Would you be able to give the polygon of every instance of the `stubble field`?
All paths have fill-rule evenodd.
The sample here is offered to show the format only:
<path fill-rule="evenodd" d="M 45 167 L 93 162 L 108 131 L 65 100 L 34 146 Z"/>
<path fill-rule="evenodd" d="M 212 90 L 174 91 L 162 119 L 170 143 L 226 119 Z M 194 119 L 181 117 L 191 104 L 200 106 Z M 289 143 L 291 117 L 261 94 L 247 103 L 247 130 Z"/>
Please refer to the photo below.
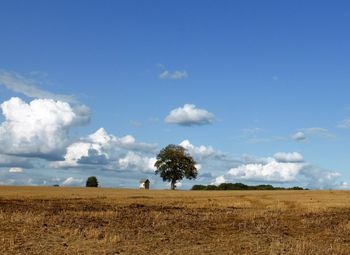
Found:
<path fill-rule="evenodd" d="M 344 191 L 166 191 L 127 190 L 117 189 L 71 188 L 40 187 L 0 187 L 0 254 L 216 254 L 350 254 L 350 192 Z"/>

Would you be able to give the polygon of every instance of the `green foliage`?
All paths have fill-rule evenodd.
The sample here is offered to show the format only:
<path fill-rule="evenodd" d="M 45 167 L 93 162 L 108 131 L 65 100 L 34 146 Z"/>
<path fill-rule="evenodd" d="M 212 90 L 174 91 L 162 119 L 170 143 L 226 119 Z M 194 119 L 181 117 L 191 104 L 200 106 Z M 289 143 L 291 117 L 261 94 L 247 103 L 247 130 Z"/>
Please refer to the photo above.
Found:
<path fill-rule="evenodd" d="M 157 160 L 155 166 L 157 169 L 154 174 L 159 174 L 163 181 L 167 181 L 171 183 L 171 189 L 175 189 L 176 185 L 175 185 L 177 181 L 181 180 L 184 178 L 191 179 L 195 179 L 199 173 L 195 167 L 196 163 L 190 154 L 186 152 L 186 151 L 182 146 L 174 145 L 168 145 L 167 147 L 163 148 L 157 156 Z"/>
<path fill-rule="evenodd" d="M 250 186 L 240 183 L 223 183 L 217 186 L 215 185 L 194 185 L 191 190 L 305 190 L 301 187 L 297 187 L 288 188 L 278 187 L 274 187 L 271 185 L 262 185 Z"/>
<path fill-rule="evenodd" d="M 258 185 L 254 187 L 256 188 L 254 189 L 261 190 L 270 190 L 279 189 L 283 189 L 279 187 L 275 188 L 271 185 Z"/>
<path fill-rule="evenodd" d="M 250 187 L 246 185 L 241 183 L 236 183 L 234 184 L 230 183 L 223 183 L 218 186 L 218 190 L 248 190 L 249 188 Z"/>
<path fill-rule="evenodd" d="M 288 188 L 291 190 L 305 190 L 301 187 L 295 186 L 296 187 Z"/>
<path fill-rule="evenodd" d="M 95 176 L 92 176 L 88 177 L 88 178 L 86 182 L 86 187 L 98 187 L 98 182 L 96 177 Z"/>
<path fill-rule="evenodd" d="M 192 190 L 206 190 L 207 188 L 207 186 L 203 185 L 194 185 L 192 188 Z"/>
<path fill-rule="evenodd" d="M 218 187 L 214 185 L 208 185 L 206 189 L 209 190 L 218 190 Z"/>

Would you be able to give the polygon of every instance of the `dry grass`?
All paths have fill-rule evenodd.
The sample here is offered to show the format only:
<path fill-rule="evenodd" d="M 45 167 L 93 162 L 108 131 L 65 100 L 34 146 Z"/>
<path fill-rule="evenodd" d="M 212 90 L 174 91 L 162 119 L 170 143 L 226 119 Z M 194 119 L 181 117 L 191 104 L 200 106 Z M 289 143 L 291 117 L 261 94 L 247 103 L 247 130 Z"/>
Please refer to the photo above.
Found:
<path fill-rule="evenodd" d="M 228 191 L 146 191 L 111 189 L 6 187 L 0 187 L 0 254 L 216 254 L 350 254 L 350 192 L 342 191 Z"/>

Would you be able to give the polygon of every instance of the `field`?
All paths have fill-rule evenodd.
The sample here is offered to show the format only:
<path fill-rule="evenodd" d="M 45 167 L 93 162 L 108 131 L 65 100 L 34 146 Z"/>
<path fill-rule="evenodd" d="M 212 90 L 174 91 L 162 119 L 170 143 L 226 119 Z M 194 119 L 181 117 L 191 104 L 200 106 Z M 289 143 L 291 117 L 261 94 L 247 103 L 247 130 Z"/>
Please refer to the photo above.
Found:
<path fill-rule="evenodd" d="M 344 254 L 350 254 L 350 192 L 344 191 L 172 191 L 153 191 L 109 189 L 38 187 L 0 187 L 0 254 L 188 254 Z"/>

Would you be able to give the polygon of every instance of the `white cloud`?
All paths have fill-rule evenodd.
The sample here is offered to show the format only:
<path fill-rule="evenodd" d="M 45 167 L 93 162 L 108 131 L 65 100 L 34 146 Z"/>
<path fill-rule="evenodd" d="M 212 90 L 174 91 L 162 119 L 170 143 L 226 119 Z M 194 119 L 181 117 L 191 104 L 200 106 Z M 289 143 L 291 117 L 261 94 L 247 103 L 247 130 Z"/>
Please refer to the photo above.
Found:
<path fill-rule="evenodd" d="M 215 154 L 215 150 L 210 146 L 206 146 L 202 145 L 198 147 L 197 147 L 190 143 L 191 142 L 187 140 L 183 140 L 179 145 L 186 149 L 192 156 L 200 160 L 206 158 L 208 158 L 214 155 Z"/>
<path fill-rule="evenodd" d="M 62 168 L 77 167 L 83 164 L 91 164 L 96 165 L 102 161 L 98 159 L 102 159 L 107 157 L 105 153 L 102 152 L 102 147 L 98 144 L 89 143 L 85 142 L 76 142 L 67 147 L 67 150 L 63 161 L 52 162 L 49 166 L 56 168 Z"/>
<path fill-rule="evenodd" d="M 198 172 L 202 169 L 202 165 L 200 164 L 196 164 L 195 166 Z"/>
<path fill-rule="evenodd" d="M 170 112 L 170 114 L 166 117 L 165 122 L 171 124 L 176 124 L 184 126 L 203 125 L 212 123 L 214 119 L 214 114 L 211 113 L 206 110 L 196 108 L 196 106 L 192 104 L 186 104 L 182 107 L 180 107 L 175 109 Z"/>
<path fill-rule="evenodd" d="M 205 163 L 226 163 L 231 162 L 229 163 L 237 162 L 237 159 L 224 152 L 219 151 L 215 150 L 211 145 L 207 146 L 203 145 L 197 146 L 193 145 L 189 140 L 183 140 L 179 145 L 186 149 L 195 160 L 195 161 L 200 163 L 204 161 L 208 161 Z M 212 162 L 207 162 L 210 161 Z"/>
<path fill-rule="evenodd" d="M 118 162 L 120 167 L 123 169 L 130 169 L 139 170 L 143 172 L 148 172 L 153 173 L 157 169 L 154 167 L 155 161 L 156 163 L 156 158 L 143 157 L 139 155 L 134 152 L 128 152 L 128 153 L 125 157 L 121 158 L 120 158 Z"/>
<path fill-rule="evenodd" d="M 0 70 L 0 85 L 4 86 L 8 89 L 14 92 L 20 93 L 32 98 L 52 99 L 54 100 L 74 103 L 76 101 L 73 96 L 61 95 L 53 94 L 53 93 L 42 90 L 37 87 L 39 82 L 33 79 L 26 77 L 14 72 L 10 72 L 2 70 Z"/>
<path fill-rule="evenodd" d="M 188 78 L 189 76 L 187 72 L 183 70 L 184 71 L 179 71 L 177 70 L 173 72 L 166 70 L 164 70 L 159 76 L 160 79 L 171 79 L 176 80 Z"/>
<path fill-rule="evenodd" d="M 82 186 L 83 182 L 83 180 L 81 179 L 76 178 L 72 177 L 68 177 L 68 178 L 64 180 L 61 184 L 63 186 Z"/>
<path fill-rule="evenodd" d="M 9 173 L 23 173 L 23 168 L 17 167 L 13 167 L 9 169 Z"/>
<path fill-rule="evenodd" d="M 323 169 L 304 162 L 303 157 L 300 153 L 280 153 L 275 153 L 274 157 L 265 158 L 260 160 L 260 163 L 246 163 L 230 169 L 225 175 L 220 175 L 215 179 L 214 184 L 220 184 L 226 182 L 243 182 L 276 183 L 287 183 L 302 184 L 308 188 L 317 189 L 340 188 L 342 184 L 337 182 L 340 175 L 338 172 Z"/>
<path fill-rule="evenodd" d="M 35 99 L 28 104 L 19 98 L 14 97 L 9 100 L 2 103 L 0 107 L 6 120 L 0 124 L 0 149 L 4 154 L 21 155 L 46 158 L 55 157 L 59 157 L 70 141 L 69 134 L 70 129 L 75 126 L 85 124 L 89 119 L 89 109 L 80 107 L 76 110 L 71 107 L 68 103 L 49 99 Z"/>
<path fill-rule="evenodd" d="M 248 164 L 239 166 L 235 168 L 229 169 L 228 175 L 231 179 L 251 181 L 258 181 L 279 182 L 291 182 L 296 180 L 296 177 L 300 171 L 302 169 L 303 165 L 299 163 L 286 163 L 278 162 L 272 159 L 269 163 L 265 164 Z"/>
<path fill-rule="evenodd" d="M 104 128 L 100 128 L 94 133 L 89 135 L 87 140 L 91 142 L 92 143 L 100 144 L 101 145 L 108 144 L 112 141 L 116 139 L 115 137 L 107 133 L 105 129 Z"/>
<path fill-rule="evenodd" d="M 219 185 L 223 183 L 226 183 L 226 180 L 224 176 L 219 176 L 217 177 L 216 177 L 215 181 L 211 184 L 215 185 Z"/>
<path fill-rule="evenodd" d="M 276 161 L 284 163 L 299 163 L 304 161 L 303 157 L 300 153 L 296 152 L 288 153 L 281 152 L 274 154 L 274 159 L 275 157 Z"/>
<path fill-rule="evenodd" d="M 112 143 L 113 145 L 123 149 L 135 151 L 149 152 L 153 152 L 159 147 L 155 144 L 149 144 L 140 142 L 136 142 L 136 140 L 133 136 L 129 135 L 119 138 L 113 135 L 109 134 L 102 128 L 101 128 L 94 133 L 88 136 L 87 141 L 89 142 L 107 146 L 107 145 Z"/>
<path fill-rule="evenodd" d="M 119 138 L 111 134 L 108 134 L 102 127 L 86 138 L 83 138 L 69 146 L 68 147 L 63 161 L 52 162 L 50 166 L 54 168 L 79 168 L 90 167 L 94 168 L 99 167 L 114 170 L 114 169 L 129 170 L 138 170 L 146 172 L 154 171 L 154 167 L 155 159 L 146 155 L 154 152 L 157 147 L 157 145 L 136 142 L 135 138 L 129 135 Z"/>
<path fill-rule="evenodd" d="M 291 137 L 296 141 L 302 141 L 306 140 L 306 137 L 304 133 L 302 132 L 298 132 L 296 133 Z"/>

